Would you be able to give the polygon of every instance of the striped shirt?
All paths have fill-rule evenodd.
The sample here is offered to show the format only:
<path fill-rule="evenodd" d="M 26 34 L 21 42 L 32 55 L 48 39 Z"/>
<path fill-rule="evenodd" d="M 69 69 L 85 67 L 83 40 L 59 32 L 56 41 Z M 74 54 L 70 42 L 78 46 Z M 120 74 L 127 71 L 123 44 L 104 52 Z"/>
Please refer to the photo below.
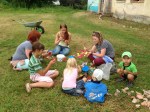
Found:
<path fill-rule="evenodd" d="M 37 58 L 32 54 L 32 55 L 29 61 L 29 71 L 30 75 L 35 75 L 33 74 L 37 73 L 38 70 L 42 69 L 41 63 L 39 59 Z"/>

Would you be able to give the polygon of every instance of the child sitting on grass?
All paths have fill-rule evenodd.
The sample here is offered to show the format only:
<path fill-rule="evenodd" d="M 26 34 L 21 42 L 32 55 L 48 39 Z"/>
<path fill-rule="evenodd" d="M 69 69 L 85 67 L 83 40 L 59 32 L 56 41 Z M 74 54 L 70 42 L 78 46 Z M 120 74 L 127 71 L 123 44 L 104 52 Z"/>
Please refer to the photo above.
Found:
<path fill-rule="evenodd" d="M 119 67 L 121 68 L 117 69 L 117 73 L 121 76 L 120 77 L 117 81 L 119 82 L 123 81 L 127 79 L 128 80 L 127 85 L 129 87 L 133 86 L 133 82 L 137 77 L 137 71 L 136 67 L 132 62 L 132 54 L 129 52 L 127 51 L 123 53 L 122 56 L 122 61 L 119 63 Z"/>
<path fill-rule="evenodd" d="M 38 87 L 42 87 L 49 88 L 53 86 L 54 84 L 53 80 L 52 79 L 58 76 L 59 72 L 56 70 L 49 70 L 52 65 L 56 62 L 56 59 L 52 59 L 49 63 L 45 69 L 42 68 L 41 63 L 39 58 L 42 54 L 44 50 L 44 45 L 38 42 L 37 42 L 33 44 L 32 48 L 32 52 L 30 54 L 29 66 L 30 78 L 34 83 L 28 83 L 24 86 L 26 86 L 26 91 L 29 93 L 30 92 L 32 88 Z"/>
<path fill-rule="evenodd" d="M 98 102 L 103 103 L 105 100 L 105 96 L 107 93 L 108 92 L 107 87 L 104 83 L 101 82 L 104 74 L 102 70 L 100 69 L 95 69 L 92 75 L 92 77 L 91 81 L 87 81 L 84 86 L 85 88 L 85 92 L 84 96 L 88 101 L 93 102 Z"/>
<path fill-rule="evenodd" d="M 82 90 L 84 87 L 84 83 L 85 83 L 87 79 L 86 78 L 80 79 L 82 80 L 77 81 L 78 75 L 78 71 L 79 73 L 80 69 L 77 64 L 76 59 L 74 57 L 70 57 L 67 61 L 67 64 L 65 70 L 64 68 L 63 76 L 62 91 L 67 94 L 69 94 L 75 96 L 79 96 L 84 94 L 84 91 Z"/>

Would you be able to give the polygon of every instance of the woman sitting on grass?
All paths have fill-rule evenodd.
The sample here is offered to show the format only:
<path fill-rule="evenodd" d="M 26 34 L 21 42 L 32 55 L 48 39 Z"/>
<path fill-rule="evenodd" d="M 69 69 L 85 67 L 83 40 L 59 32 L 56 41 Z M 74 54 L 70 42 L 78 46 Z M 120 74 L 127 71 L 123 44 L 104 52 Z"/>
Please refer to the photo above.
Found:
<path fill-rule="evenodd" d="M 115 55 L 114 49 L 111 43 L 107 40 L 103 39 L 103 37 L 101 33 L 99 32 L 93 32 L 92 37 L 94 44 L 94 45 L 90 51 L 90 55 L 88 57 L 92 62 L 94 66 L 98 66 L 105 63 L 112 63 L 114 59 Z"/>
<path fill-rule="evenodd" d="M 42 54 L 44 49 L 44 45 L 38 42 L 37 42 L 33 44 L 32 48 L 32 52 L 30 54 L 29 66 L 30 78 L 34 83 L 27 83 L 26 86 L 26 91 L 29 93 L 30 92 L 32 88 L 38 87 L 42 87 L 49 88 L 53 86 L 54 84 L 53 80 L 51 80 L 58 76 L 59 72 L 56 70 L 49 70 L 51 67 L 56 61 L 56 59 L 52 59 L 49 63 L 46 68 L 43 69 L 41 65 L 41 63 L 39 59 L 39 58 Z"/>
<path fill-rule="evenodd" d="M 13 67 L 14 70 L 17 70 L 28 69 L 29 58 L 29 54 L 32 50 L 32 44 L 36 42 L 40 39 L 41 35 L 40 33 L 35 30 L 34 30 L 30 32 L 26 41 L 22 42 L 17 48 L 14 54 L 13 54 L 11 62 L 10 62 Z"/>
<path fill-rule="evenodd" d="M 68 29 L 66 24 L 61 24 L 60 27 L 60 31 L 56 34 L 55 43 L 56 46 L 52 53 L 54 55 L 61 54 L 68 55 L 70 51 L 69 45 L 70 43 L 71 37 L 71 33 L 68 32 Z"/>

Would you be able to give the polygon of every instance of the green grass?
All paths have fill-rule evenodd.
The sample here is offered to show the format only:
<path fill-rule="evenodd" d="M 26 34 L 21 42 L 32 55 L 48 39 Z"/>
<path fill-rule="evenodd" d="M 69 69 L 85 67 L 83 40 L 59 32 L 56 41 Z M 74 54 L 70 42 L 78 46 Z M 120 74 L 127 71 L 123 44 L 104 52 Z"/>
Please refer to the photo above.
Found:
<path fill-rule="evenodd" d="M 17 46 L 27 38 L 27 34 L 30 30 L 30 28 L 26 28 L 22 25 L 16 22 L 22 19 L 28 21 L 43 20 L 42 27 L 43 25 L 46 31 L 42 36 L 40 41 L 46 46 L 46 49 L 50 49 L 54 48 L 54 40 L 56 32 L 59 30 L 59 26 L 62 22 L 67 24 L 72 35 L 71 50 L 71 54 L 77 54 L 75 53 L 83 48 L 83 44 L 88 47 L 92 45 L 91 33 L 94 31 L 101 31 L 106 39 L 108 39 L 113 45 L 115 49 L 116 55 L 116 64 L 120 61 L 120 56 L 122 52 L 128 50 L 132 52 L 133 56 L 133 61 L 137 66 L 139 72 L 139 76 L 135 82 L 135 86 L 129 90 L 139 91 L 140 93 L 144 89 L 150 89 L 149 82 L 150 82 L 149 75 L 150 71 L 149 67 L 150 57 L 149 49 L 150 47 L 149 43 L 150 39 L 150 26 L 123 20 L 118 20 L 113 18 L 103 17 L 102 20 L 98 19 L 98 15 L 89 12 L 77 10 L 73 10 L 69 8 L 63 7 L 41 8 L 33 9 L 29 10 L 23 9 L 14 9 L 6 7 L 0 6 L 0 112 L 31 112 L 29 111 L 38 112 L 48 112 L 46 111 L 55 112 L 132 112 L 136 111 L 141 112 L 148 112 L 148 108 L 141 107 L 140 109 L 136 109 L 134 104 L 131 103 L 131 99 L 127 95 L 122 93 L 119 97 L 111 96 L 107 96 L 105 103 L 101 104 L 97 103 L 90 103 L 83 97 L 75 97 L 64 94 L 61 91 L 61 81 L 63 69 L 65 68 L 65 62 L 61 63 L 57 62 L 52 68 L 53 69 L 57 68 L 60 72 L 59 76 L 55 81 L 55 87 L 50 89 L 42 89 L 38 88 L 32 90 L 30 94 L 27 94 L 25 90 L 25 83 L 30 82 L 29 77 L 28 71 L 13 71 L 7 59 L 14 53 Z M 110 81 L 102 81 L 108 85 L 109 93 L 114 94 L 116 89 L 120 89 L 125 87 L 124 83 L 117 84 L 114 79 L 119 77 L 115 74 L 111 76 Z M 83 61 L 87 61 L 87 59 L 77 60 L 80 65 Z"/>

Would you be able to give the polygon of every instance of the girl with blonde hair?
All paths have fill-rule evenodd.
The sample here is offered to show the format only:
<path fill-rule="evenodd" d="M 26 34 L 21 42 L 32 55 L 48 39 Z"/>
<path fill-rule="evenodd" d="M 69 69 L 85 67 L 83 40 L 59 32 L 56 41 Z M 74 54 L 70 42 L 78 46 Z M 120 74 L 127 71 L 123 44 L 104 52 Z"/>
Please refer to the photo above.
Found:
<path fill-rule="evenodd" d="M 68 59 L 67 62 L 66 68 L 64 69 L 63 76 L 62 91 L 67 94 L 69 94 L 75 96 L 79 96 L 83 94 L 84 94 L 84 85 L 86 81 L 86 78 L 84 78 L 81 80 L 77 81 L 78 73 L 79 71 L 80 73 L 80 68 L 78 67 L 76 59 L 73 57 L 72 57 Z"/>

